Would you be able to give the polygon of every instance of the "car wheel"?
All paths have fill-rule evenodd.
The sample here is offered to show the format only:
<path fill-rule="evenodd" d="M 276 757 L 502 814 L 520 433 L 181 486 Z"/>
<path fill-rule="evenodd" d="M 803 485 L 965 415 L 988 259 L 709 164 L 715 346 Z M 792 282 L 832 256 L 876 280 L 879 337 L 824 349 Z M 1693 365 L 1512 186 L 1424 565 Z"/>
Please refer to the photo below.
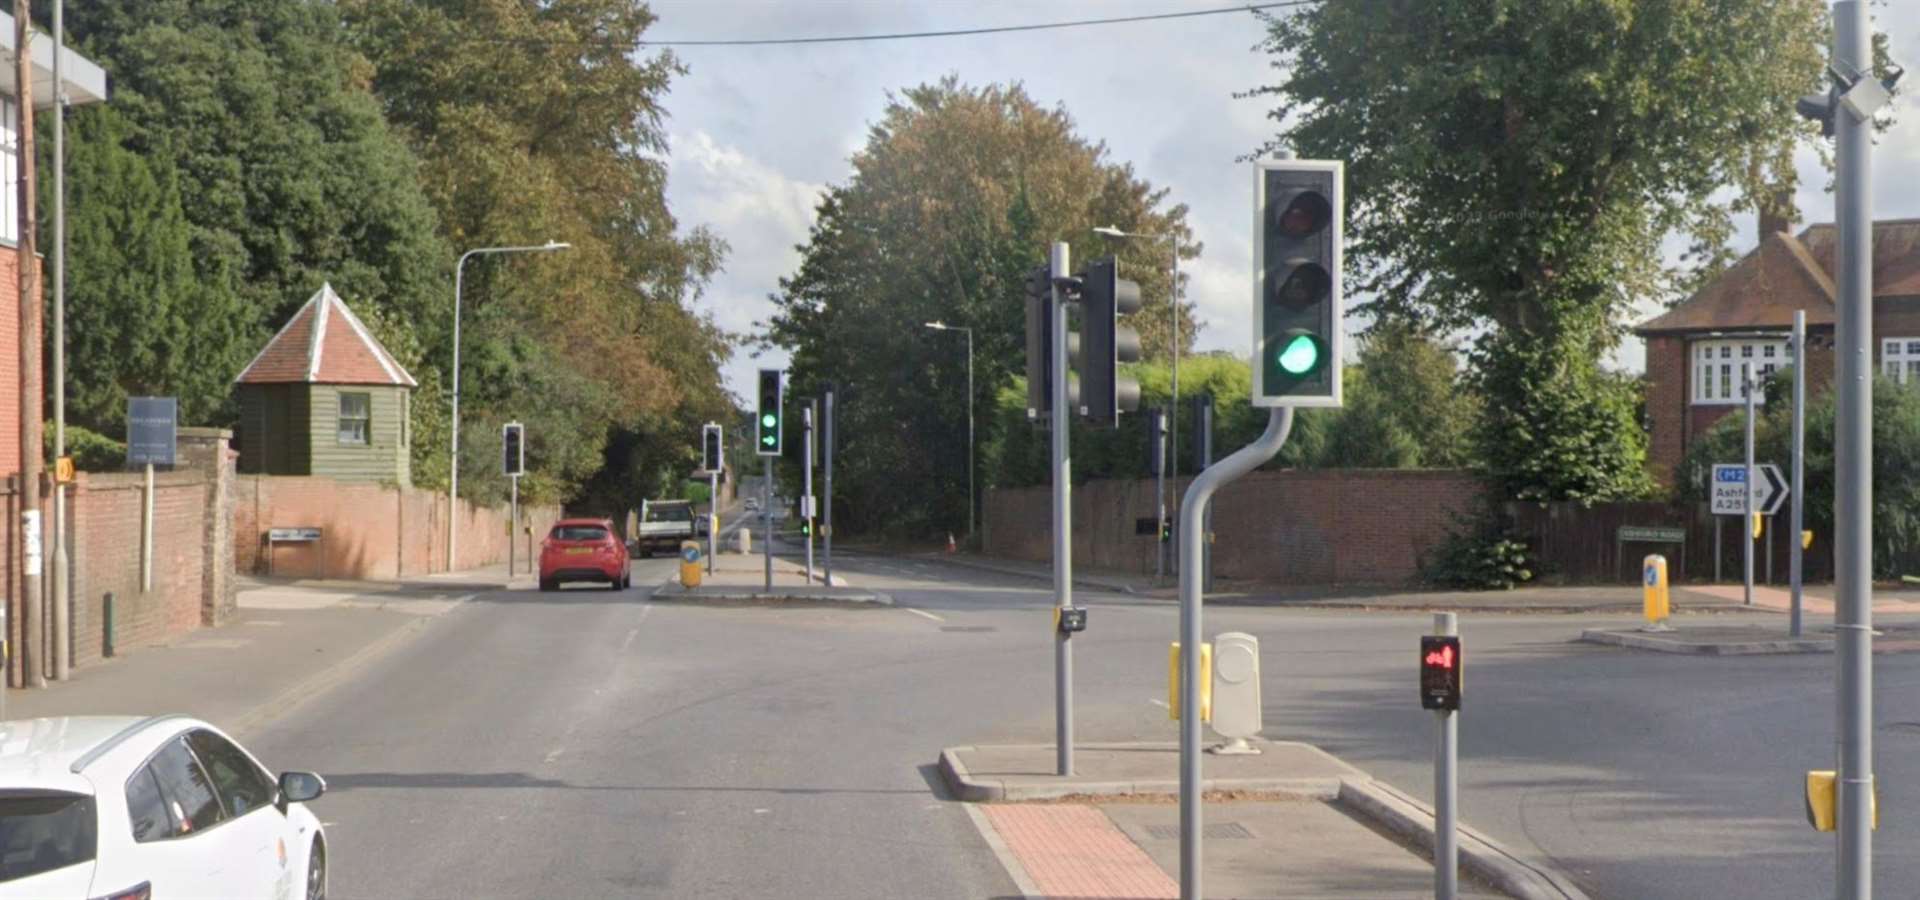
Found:
<path fill-rule="evenodd" d="M 306 900 L 324 900 L 326 893 L 326 860 L 324 844 L 320 840 L 316 839 L 311 850 L 306 879 Z"/>
<path fill-rule="evenodd" d="M 541 579 L 539 583 L 539 590 L 542 592 L 550 592 L 556 590 L 558 586 L 556 581 L 547 579 Z"/>

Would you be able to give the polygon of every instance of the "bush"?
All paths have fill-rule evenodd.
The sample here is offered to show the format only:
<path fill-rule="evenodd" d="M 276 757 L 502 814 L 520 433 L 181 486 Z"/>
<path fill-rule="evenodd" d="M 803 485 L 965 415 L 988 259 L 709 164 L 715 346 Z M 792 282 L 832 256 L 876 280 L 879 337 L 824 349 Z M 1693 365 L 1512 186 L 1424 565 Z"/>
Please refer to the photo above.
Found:
<path fill-rule="evenodd" d="M 1471 515 L 1455 514 L 1453 527 L 1422 565 L 1422 579 L 1433 585 L 1474 590 L 1509 590 L 1532 579 L 1532 557 L 1527 544 L 1513 530 L 1506 517 L 1490 504 Z"/>
<path fill-rule="evenodd" d="M 92 472 L 109 472 L 122 470 L 125 465 L 125 444 L 80 426 L 69 424 L 66 429 L 67 453 L 74 458 L 76 470 Z M 50 467 L 53 460 L 53 426 L 48 422 L 44 427 L 43 439 L 44 447 L 43 451 Z"/>

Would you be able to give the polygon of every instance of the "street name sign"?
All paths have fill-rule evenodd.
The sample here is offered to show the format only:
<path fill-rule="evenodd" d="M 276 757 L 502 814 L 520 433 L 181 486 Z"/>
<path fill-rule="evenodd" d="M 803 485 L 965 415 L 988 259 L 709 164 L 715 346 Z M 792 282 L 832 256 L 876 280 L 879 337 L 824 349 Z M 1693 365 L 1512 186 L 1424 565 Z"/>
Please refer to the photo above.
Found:
<path fill-rule="evenodd" d="M 1715 464 L 1713 468 L 1710 482 L 1711 512 L 1716 515 L 1743 515 L 1748 512 L 1747 501 L 1746 467 L 1742 464 Z M 1755 465 L 1757 482 L 1754 486 L 1755 511 L 1770 516 L 1778 511 L 1788 496 L 1789 490 L 1778 467 L 1771 463 Z"/>

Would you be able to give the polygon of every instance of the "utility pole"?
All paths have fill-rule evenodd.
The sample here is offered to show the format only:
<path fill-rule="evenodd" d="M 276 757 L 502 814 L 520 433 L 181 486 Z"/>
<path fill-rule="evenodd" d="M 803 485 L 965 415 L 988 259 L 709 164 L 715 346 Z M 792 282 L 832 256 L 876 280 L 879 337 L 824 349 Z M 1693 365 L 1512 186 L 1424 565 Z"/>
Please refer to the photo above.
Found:
<path fill-rule="evenodd" d="M 824 500 L 822 533 L 824 560 L 824 578 L 827 585 L 832 585 L 832 545 L 833 471 L 834 423 L 835 411 L 834 406 L 835 386 L 829 383 L 824 392 L 824 438 L 823 443 L 824 467 Z"/>
<path fill-rule="evenodd" d="M 1789 575 L 1791 596 L 1790 613 L 1790 636 L 1797 638 L 1802 635 L 1803 561 L 1804 518 L 1803 513 L 1804 478 L 1804 428 L 1806 371 L 1806 322 L 1804 310 L 1795 310 L 1792 334 L 1793 378 L 1792 448 L 1790 502 L 1791 529 L 1789 536 Z"/>
<path fill-rule="evenodd" d="M 15 0 L 16 73 L 16 103 L 18 111 L 18 246 L 17 259 L 19 286 L 19 435 L 21 454 L 20 486 L 23 554 L 21 596 L 27 633 L 20 649 L 23 685 L 46 687 L 43 657 L 47 644 L 45 607 L 42 591 L 42 539 L 40 497 L 44 464 L 42 445 L 41 301 L 36 231 L 36 197 L 32 69 L 30 60 L 31 24 L 30 0 Z"/>
<path fill-rule="evenodd" d="M 1070 247 L 1065 242 L 1055 242 L 1051 248 L 1050 271 L 1054 280 L 1051 293 L 1052 334 L 1051 363 L 1053 554 L 1056 605 L 1062 610 L 1072 608 L 1070 465 L 1068 433 L 1073 416 L 1068 404 L 1067 297 L 1059 282 L 1070 270 Z M 1073 772 L 1072 661 L 1070 632 L 1055 628 L 1055 643 L 1057 775 L 1070 776 Z"/>
<path fill-rule="evenodd" d="M 814 458 L 813 450 L 817 402 L 810 400 L 807 406 L 802 408 L 803 420 L 803 486 L 801 514 L 805 544 L 805 581 L 809 586 L 813 583 L 814 565 L 812 524 L 813 512 L 813 491 L 812 474 Z"/>
<path fill-rule="evenodd" d="M 53 327 L 53 378 L 54 456 L 57 460 L 66 456 L 65 413 L 64 295 L 65 291 L 64 112 L 67 104 L 62 68 L 64 49 L 63 0 L 55 0 L 53 11 L 54 56 L 52 70 L 54 102 L 53 115 L 53 245 L 52 249 L 54 306 Z M 70 670 L 71 612 L 66 563 L 67 519 L 64 486 L 57 481 L 53 484 L 51 534 L 52 597 L 54 629 L 54 679 L 67 680 Z"/>
<path fill-rule="evenodd" d="M 1869 900 L 1872 896 L 1872 597 L 1872 353 L 1871 110 L 1862 117 L 1847 109 L 1832 109 L 1836 136 L 1837 308 L 1838 404 L 1835 434 L 1836 478 L 1836 616 L 1838 716 L 1838 783 L 1839 787 L 1837 893 L 1840 900 Z M 1860 81 L 1873 82 L 1871 40 L 1865 4 L 1859 0 L 1841 0 L 1833 5 L 1834 37 L 1832 68 L 1843 73 L 1860 73 Z"/>

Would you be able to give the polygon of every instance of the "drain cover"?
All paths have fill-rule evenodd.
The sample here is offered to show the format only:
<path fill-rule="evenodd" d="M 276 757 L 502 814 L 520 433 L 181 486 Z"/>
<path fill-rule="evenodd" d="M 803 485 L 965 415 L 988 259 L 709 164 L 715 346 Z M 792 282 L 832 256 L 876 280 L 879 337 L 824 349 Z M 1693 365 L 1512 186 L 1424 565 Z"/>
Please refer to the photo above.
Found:
<path fill-rule="evenodd" d="M 947 625 L 939 627 L 941 631 L 945 632 L 968 633 L 981 633 L 996 632 L 998 629 L 994 626 L 972 625 Z"/>
<path fill-rule="evenodd" d="M 1203 836 L 1208 839 L 1250 839 L 1254 836 L 1240 823 L 1229 822 L 1203 825 Z M 1180 836 L 1180 825 L 1150 825 L 1145 828 L 1151 838 L 1161 840 L 1177 840 Z"/>

